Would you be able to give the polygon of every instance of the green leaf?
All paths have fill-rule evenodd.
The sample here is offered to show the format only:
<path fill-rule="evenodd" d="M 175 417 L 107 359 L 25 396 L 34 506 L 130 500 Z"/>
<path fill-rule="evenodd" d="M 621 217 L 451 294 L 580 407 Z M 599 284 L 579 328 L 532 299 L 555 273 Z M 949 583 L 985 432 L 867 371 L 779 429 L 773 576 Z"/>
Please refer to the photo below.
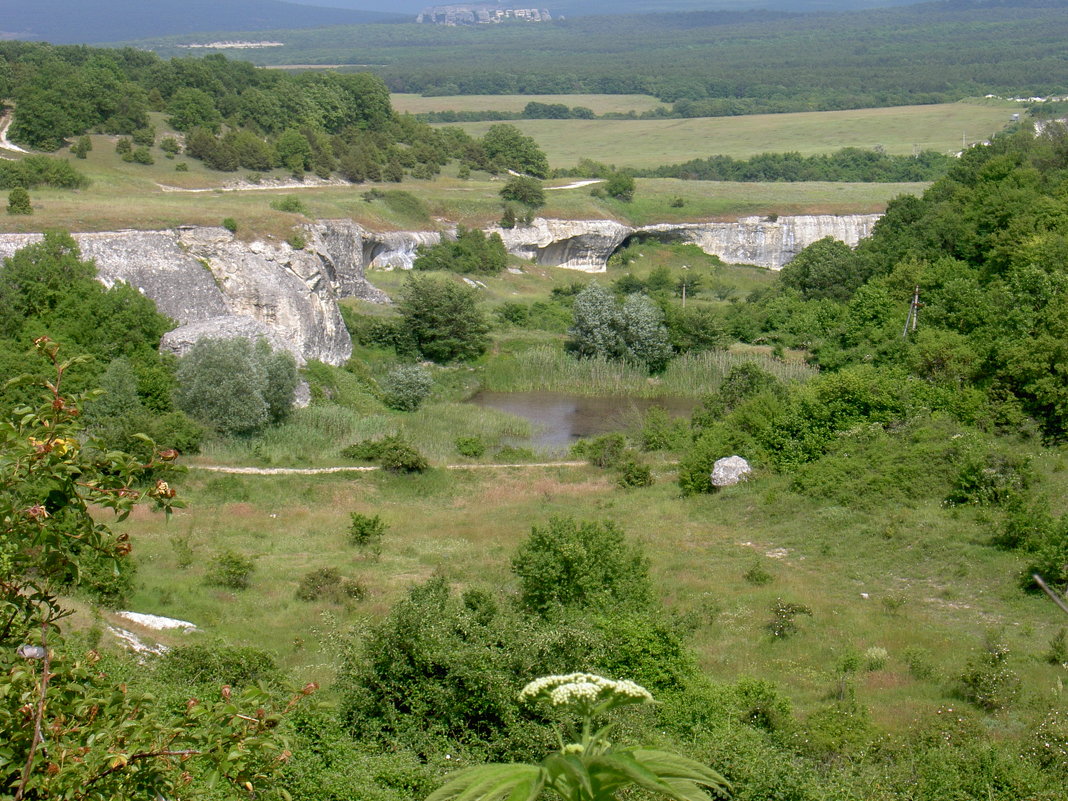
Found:
<path fill-rule="evenodd" d="M 545 772 L 540 766 L 516 764 L 490 764 L 466 769 L 457 773 L 441 787 L 428 797 L 426 801 L 503 801 L 535 801 L 544 783 Z"/>

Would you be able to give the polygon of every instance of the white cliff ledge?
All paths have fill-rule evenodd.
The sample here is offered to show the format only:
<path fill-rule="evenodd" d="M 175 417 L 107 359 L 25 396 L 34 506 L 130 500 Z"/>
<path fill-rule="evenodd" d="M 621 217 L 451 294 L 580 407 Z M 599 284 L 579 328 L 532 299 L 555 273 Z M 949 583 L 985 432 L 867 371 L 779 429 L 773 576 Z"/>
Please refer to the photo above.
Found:
<path fill-rule="evenodd" d="M 350 220 L 321 220 L 306 226 L 306 246 L 299 250 L 279 240 L 245 242 L 221 227 L 189 227 L 160 231 L 125 231 L 73 234 L 85 257 L 95 260 L 99 278 L 106 286 L 125 281 L 153 299 L 161 312 L 174 319 L 179 326 L 165 338 L 164 346 L 180 353 L 202 337 L 261 337 L 292 352 L 300 365 L 312 359 L 340 366 L 351 356 L 352 344 L 338 309 L 338 299 L 355 296 L 372 302 L 389 303 L 388 297 L 365 280 L 366 269 L 410 269 L 420 246 L 438 243 L 449 231 L 371 232 Z M 748 217 L 735 222 L 667 224 L 633 227 L 609 220 L 582 221 L 537 219 L 529 226 L 487 229 L 499 233 L 510 253 L 539 264 L 593 272 L 606 271 L 608 258 L 632 236 L 693 244 L 728 263 L 754 264 L 778 271 L 806 246 L 829 235 L 853 247 L 869 234 L 880 215 Z M 41 234 L 0 234 L 0 259 L 41 238 Z"/>

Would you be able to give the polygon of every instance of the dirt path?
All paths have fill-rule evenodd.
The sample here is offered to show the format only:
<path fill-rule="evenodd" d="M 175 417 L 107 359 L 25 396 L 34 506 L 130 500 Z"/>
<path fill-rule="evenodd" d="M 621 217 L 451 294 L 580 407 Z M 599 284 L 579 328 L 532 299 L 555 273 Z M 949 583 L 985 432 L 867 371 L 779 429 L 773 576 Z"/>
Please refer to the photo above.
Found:
<path fill-rule="evenodd" d="M 263 468 L 253 467 L 202 465 L 190 465 L 188 469 L 233 474 L 256 475 L 311 475 L 368 472 L 382 470 L 377 466 L 351 466 L 308 468 Z M 493 464 L 459 464 L 443 465 L 444 469 L 455 470 L 469 470 L 503 468 L 533 468 L 578 467 L 588 465 L 586 461 L 560 461 L 556 462 Z"/>
<path fill-rule="evenodd" d="M 7 133 L 13 119 L 12 110 L 9 110 L 0 117 L 0 147 L 14 152 L 23 153 L 28 153 L 30 152 L 11 142 L 7 137 Z"/>

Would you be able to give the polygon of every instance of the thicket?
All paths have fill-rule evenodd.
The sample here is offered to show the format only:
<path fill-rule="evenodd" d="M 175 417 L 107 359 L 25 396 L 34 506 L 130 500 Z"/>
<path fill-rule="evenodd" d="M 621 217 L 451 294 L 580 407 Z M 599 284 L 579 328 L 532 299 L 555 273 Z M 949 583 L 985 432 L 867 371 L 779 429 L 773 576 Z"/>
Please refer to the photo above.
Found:
<path fill-rule="evenodd" d="M 500 235 L 494 232 L 487 236 L 481 229 L 458 226 L 455 239 L 444 239 L 438 244 L 420 247 L 413 267 L 418 270 L 436 270 L 449 271 L 465 274 L 482 274 L 491 275 L 500 273 L 505 269 L 507 262 L 507 253 Z"/>
<path fill-rule="evenodd" d="M 93 359 L 67 378 L 69 390 L 78 391 L 101 386 L 108 392 L 87 404 L 84 414 L 89 429 L 110 447 L 140 451 L 135 433 L 149 434 L 160 447 L 195 453 L 200 443 L 200 428 L 174 405 L 171 397 L 176 384 L 174 359 L 157 351 L 160 338 L 174 323 L 157 311 L 153 302 L 123 282 L 107 288 L 97 280 L 94 263 L 82 259 L 77 243 L 66 233 L 48 232 L 40 242 L 23 247 L 0 265 L 0 373 L 10 378 L 29 373 L 43 379 L 50 369 L 47 360 L 28 348 L 33 340 L 44 335 L 63 344 L 69 356 L 87 356 Z M 14 384 L 0 387 L 0 410 L 6 413 L 19 404 L 32 401 L 33 393 L 25 386 Z"/>
<path fill-rule="evenodd" d="M 796 152 L 758 154 L 748 159 L 737 159 L 727 156 L 717 155 L 653 169 L 635 170 L 634 174 L 640 177 L 678 178 L 689 180 L 756 182 L 786 181 L 875 182 L 908 182 L 933 181 L 945 175 L 955 160 L 953 156 L 928 150 L 911 156 L 891 155 L 881 151 L 856 148 L 844 148 L 834 153 L 805 156 Z"/>

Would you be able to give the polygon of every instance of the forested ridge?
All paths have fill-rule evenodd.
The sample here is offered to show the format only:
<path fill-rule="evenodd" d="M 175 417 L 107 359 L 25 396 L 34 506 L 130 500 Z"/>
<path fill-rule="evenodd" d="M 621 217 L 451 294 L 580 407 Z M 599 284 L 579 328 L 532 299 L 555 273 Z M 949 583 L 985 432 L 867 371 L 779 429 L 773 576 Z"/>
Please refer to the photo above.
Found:
<path fill-rule="evenodd" d="M 370 64 L 393 91 L 445 94 L 646 93 L 675 104 L 673 111 L 684 117 L 833 109 L 943 102 L 991 92 L 1044 96 L 1064 90 L 1068 75 L 1059 47 L 1065 36 L 1065 4 L 1059 0 L 1026 0 L 1020 3 L 952 2 L 834 14 L 791 15 L 780 12 L 697 12 L 574 19 L 519 28 L 493 26 L 493 30 L 418 26 L 374 26 L 271 33 L 287 45 L 270 53 L 250 53 L 248 57 L 263 63 L 345 63 L 352 60 L 350 42 L 360 40 L 359 63 Z M 165 54 L 177 54 L 172 42 L 139 42 Z"/>

